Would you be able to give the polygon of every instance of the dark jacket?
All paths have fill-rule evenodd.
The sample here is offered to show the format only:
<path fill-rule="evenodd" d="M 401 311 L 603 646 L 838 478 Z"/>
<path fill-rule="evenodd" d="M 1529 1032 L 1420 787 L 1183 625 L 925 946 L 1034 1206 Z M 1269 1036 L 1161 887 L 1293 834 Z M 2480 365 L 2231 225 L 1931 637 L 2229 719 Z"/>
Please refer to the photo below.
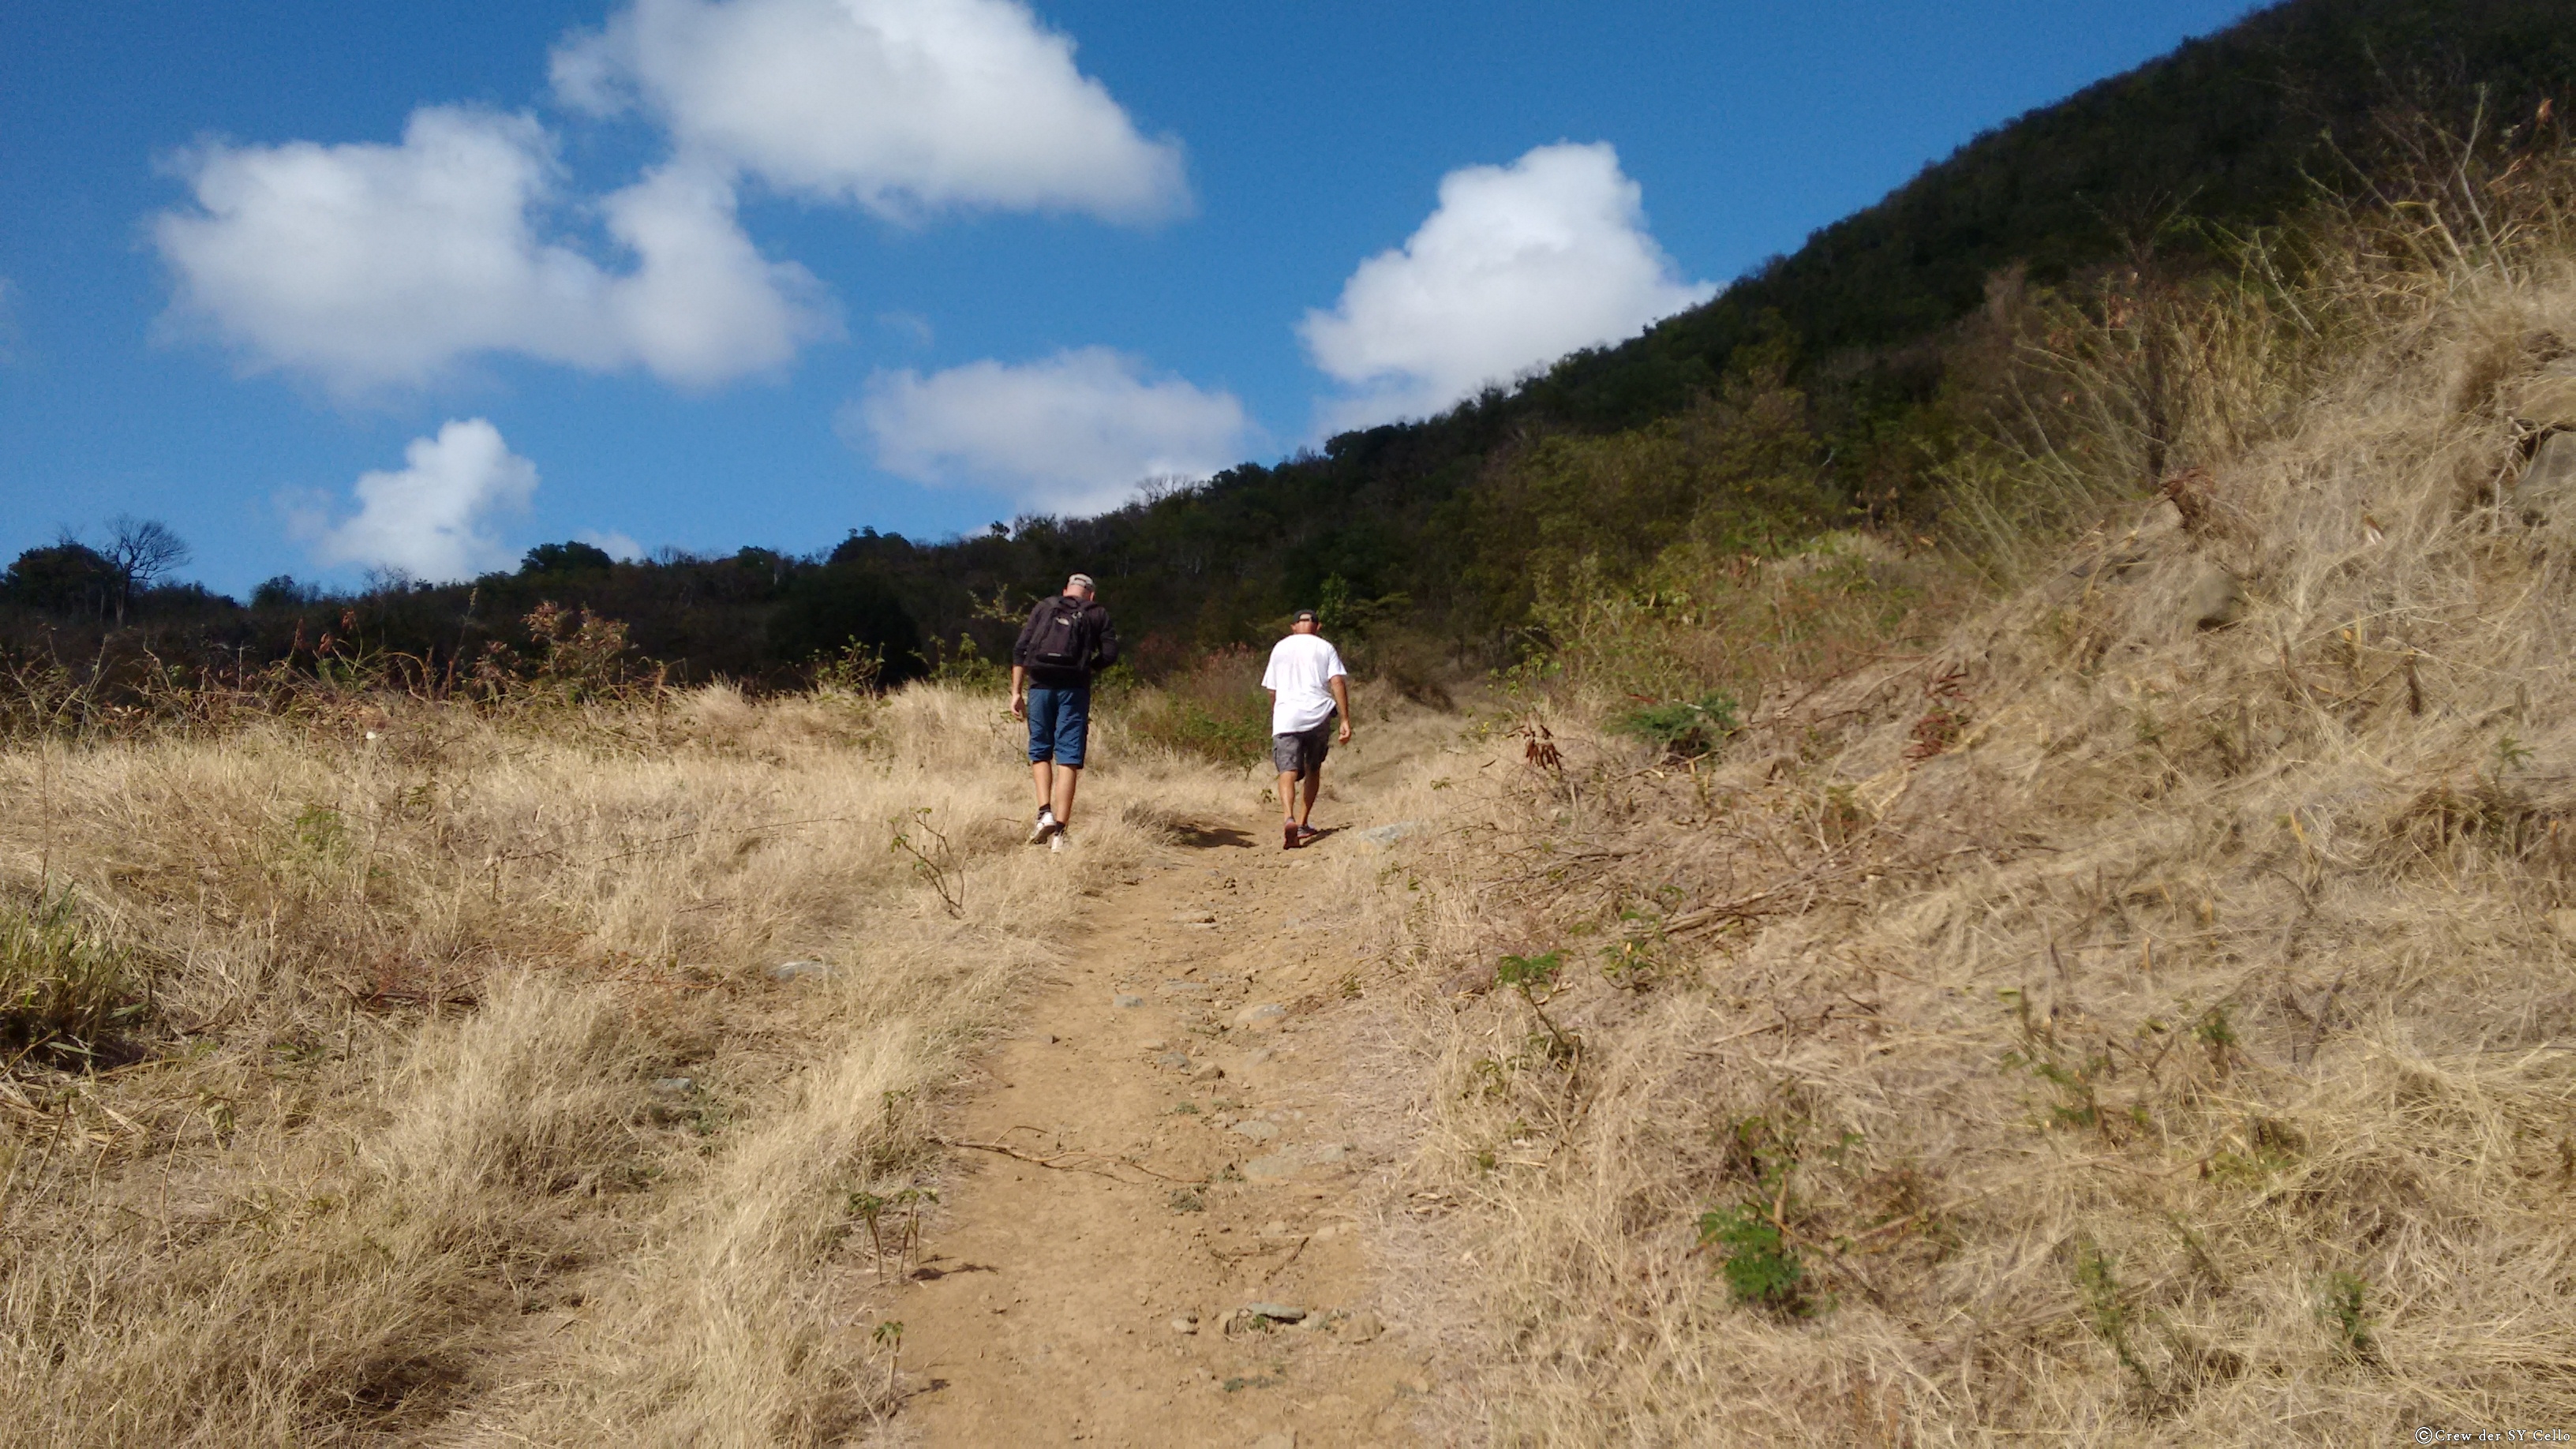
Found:
<path fill-rule="evenodd" d="M 1095 602 L 1080 604 L 1081 614 L 1075 626 L 1088 667 L 1054 668 L 1031 663 L 1031 648 L 1041 626 L 1060 607 L 1074 600 L 1070 594 L 1039 601 L 1032 609 L 1013 647 L 1012 663 L 1027 670 L 1031 685 L 1051 688 L 1088 687 L 1093 672 L 1116 664 L 1119 652 L 1118 640 L 1106 609 Z"/>

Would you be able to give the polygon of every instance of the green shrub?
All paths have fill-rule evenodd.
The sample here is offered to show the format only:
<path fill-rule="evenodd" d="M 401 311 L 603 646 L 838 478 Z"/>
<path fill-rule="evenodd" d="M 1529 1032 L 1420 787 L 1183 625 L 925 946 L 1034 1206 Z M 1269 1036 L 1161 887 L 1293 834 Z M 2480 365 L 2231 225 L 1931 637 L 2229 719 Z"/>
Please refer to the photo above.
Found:
<path fill-rule="evenodd" d="M 1698 1224 L 1702 1243 L 1725 1250 L 1720 1267 L 1737 1302 L 1786 1314 L 1803 1315 L 1813 1310 L 1805 1288 L 1805 1268 L 1794 1246 L 1788 1242 L 1780 1226 L 1759 1205 L 1743 1205 L 1702 1214 Z"/>
<path fill-rule="evenodd" d="M 1722 692 L 1710 692 L 1693 701 L 1671 701 L 1629 709 L 1611 717 L 1610 728 L 1616 732 L 1643 739 L 1659 747 L 1670 757 L 1684 760 L 1710 754 L 1740 727 L 1736 700 Z"/>
<path fill-rule="evenodd" d="M 937 683 L 971 691 L 1000 691 L 1008 682 L 1008 667 L 1006 663 L 985 658 L 972 636 L 961 632 L 954 650 L 950 650 L 935 639 L 930 642 L 929 677 Z"/>
<path fill-rule="evenodd" d="M 1690 541 L 1667 550 L 1641 575 L 1631 576 L 1589 556 L 1537 577 L 1530 616 L 1544 664 L 1523 686 L 1541 684 L 1551 697 L 1619 710 L 1640 702 L 1700 700 L 1711 690 L 1745 700 L 1780 680 L 1837 677 L 1872 655 L 1920 648 L 1932 621 L 1949 616 L 1978 586 L 1956 566 L 1927 551 L 1907 557 L 1875 535 L 1835 534 L 1812 540 L 1793 554 L 1731 552 Z"/>
<path fill-rule="evenodd" d="M 1119 692 L 1127 726 L 1138 738 L 1226 766 L 1252 768 L 1267 760 L 1270 747 L 1270 705 L 1267 692 L 1259 686 L 1263 659 L 1248 648 L 1237 648 L 1209 653 L 1190 669 L 1166 678 L 1155 688 Z"/>
<path fill-rule="evenodd" d="M 1552 986 L 1561 965 L 1561 952 L 1553 951 L 1535 956 L 1506 955 L 1502 957 L 1495 973 L 1499 985 L 1527 992 Z"/>
<path fill-rule="evenodd" d="M 139 1025 L 149 1009 L 147 993 L 126 952 L 107 942 L 81 918 L 68 891 L 47 902 L 0 904 L 0 1049 L 10 1061 L 31 1057 L 65 1064 L 94 1061 L 119 1032 Z"/>
<path fill-rule="evenodd" d="M 816 693 L 854 697 L 873 697 L 889 682 L 884 651 L 852 637 L 837 650 L 815 656 L 812 668 L 812 687 Z"/>

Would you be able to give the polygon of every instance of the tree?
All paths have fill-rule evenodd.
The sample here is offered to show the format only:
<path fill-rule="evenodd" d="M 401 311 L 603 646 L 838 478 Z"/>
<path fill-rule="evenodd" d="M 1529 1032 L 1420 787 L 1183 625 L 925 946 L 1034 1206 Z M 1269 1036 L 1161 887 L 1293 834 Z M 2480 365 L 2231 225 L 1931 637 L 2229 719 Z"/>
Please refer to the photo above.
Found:
<path fill-rule="evenodd" d="M 611 555 L 594 545 L 575 541 L 537 545 L 526 552 L 519 570 L 521 574 L 562 574 L 593 571 L 608 571 L 616 563 Z"/>
<path fill-rule="evenodd" d="M 122 577 L 109 559 L 66 535 L 54 545 L 24 551 L 0 578 L 0 593 L 18 605 L 52 614 L 81 614 L 94 618 L 105 617 L 115 606 Z"/>
<path fill-rule="evenodd" d="M 855 644 L 878 651 L 885 664 L 883 679 L 891 684 L 917 672 L 922 641 L 915 621 L 882 579 L 853 565 L 841 564 L 803 572 L 790 583 L 784 604 L 770 617 L 767 631 L 771 654 L 782 662 L 801 663 Z"/>
<path fill-rule="evenodd" d="M 288 609 L 306 606 L 318 601 L 322 595 L 320 587 L 303 583 L 289 575 L 281 574 L 264 581 L 255 588 L 251 597 L 251 606 L 256 609 Z"/>
<path fill-rule="evenodd" d="M 149 589 L 192 558 L 191 550 L 178 535 L 161 522 L 120 515 L 110 522 L 111 540 L 103 555 L 118 577 L 115 604 L 116 623 L 123 624 L 136 593 Z"/>

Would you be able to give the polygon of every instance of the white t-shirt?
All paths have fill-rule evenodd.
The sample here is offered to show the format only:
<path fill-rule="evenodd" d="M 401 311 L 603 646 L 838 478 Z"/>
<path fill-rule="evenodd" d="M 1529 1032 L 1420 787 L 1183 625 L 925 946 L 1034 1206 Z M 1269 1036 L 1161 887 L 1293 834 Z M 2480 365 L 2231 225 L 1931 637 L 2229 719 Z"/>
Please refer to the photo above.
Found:
<path fill-rule="evenodd" d="M 1333 645 L 1313 634 L 1291 634 L 1273 647 L 1261 686 L 1275 692 L 1272 713 L 1273 735 L 1305 733 L 1326 721 L 1336 709 L 1327 682 L 1348 672 Z"/>

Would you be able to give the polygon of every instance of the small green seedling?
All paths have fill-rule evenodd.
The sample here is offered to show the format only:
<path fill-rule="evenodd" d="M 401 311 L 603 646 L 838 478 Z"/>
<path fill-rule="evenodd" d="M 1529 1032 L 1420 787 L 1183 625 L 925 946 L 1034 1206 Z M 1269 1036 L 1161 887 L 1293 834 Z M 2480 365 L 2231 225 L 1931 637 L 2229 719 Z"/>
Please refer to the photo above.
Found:
<path fill-rule="evenodd" d="M 1550 1043 L 1549 1054 L 1554 1060 L 1573 1060 L 1579 1058 L 1580 1042 L 1557 1027 L 1545 1010 L 1541 993 L 1550 991 L 1561 965 L 1561 953 L 1553 951 L 1532 957 L 1505 955 L 1497 966 L 1496 982 L 1519 993 L 1545 1031 Z"/>
<path fill-rule="evenodd" d="M 881 1227 L 882 1214 L 888 1205 L 887 1199 L 871 1192 L 861 1191 L 850 1194 L 848 1202 L 850 1212 L 864 1223 L 871 1237 L 873 1259 L 880 1278 L 884 1271 L 885 1247 Z"/>
<path fill-rule="evenodd" d="M 1651 985 L 1660 972 L 1662 951 L 1665 941 L 1660 917 L 1647 912 L 1625 910 L 1619 915 L 1625 929 L 1617 940 L 1601 948 L 1602 976 L 1612 985 L 1631 990 L 1642 990 Z"/>
<path fill-rule="evenodd" d="M 937 1190 L 924 1187 L 906 1187 L 892 1195 L 891 1204 L 903 1211 L 903 1224 L 898 1237 L 899 1267 L 902 1275 L 909 1276 L 914 1254 L 919 1247 L 921 1230 L 920 1217 L 923 1205 L 938 1202 Z"/>
<path fill-rule="evenodd" d="M 2212 1006 L 2194 1027 L 2193 1034 L 2203 1045 L 2212 1063 L 2224 1076 L 2229 1068 L 2238 1040 L 2225 1006 Z"/>
<path fill-rule="evenodd" d="M 1722 1249 L 1721 1268 L 1736 1302 L 1792 1316 L 1806 1316 L 1814 1308 L 1805 1289 L 1805 1265 L 1779 1225 L 1761 1205 L 1747 1204 L 1702 1214 L 1698 1221 L 1701 1244 Z"/>
<path fill-rule="evenodd" d="M 2520 742 L 2516 736 L 2508 733 L 2498 739 L 2494 747 L 2495 773 L 2498 777 L 2523 767 L 2533 757 L 2534 751 Z"/>
<path fill-rule="evenodd" d="M 885 1276 L 888 1259 L 894 1260 L 899 1275 L 908 1275 L 920 1238 L 920 1215 L 924 1205 L 939 1201 L 936 1189 L 910 1186 L 887 1196 L 859 1190 L 848 1197 L 849 1211 L 863 1222 L 869 1231 L 876 1270 L 880 1277 Z"/>
<path fill-rule="evenodd" d="M 918 807 L 890 818 L 890 852 L 908 856 L 914 873 L 933 888 L 950 917 L 963 918 L 965 911 L 965 876 L 963 865 L 947 836 L 932 823 L 932 810 L 928 807 Z"/>
<path fill-rule="evenodd" d="M 2097 1095 L 2096 1078 L 2107 1067 L 2107 1058 L 2088 1055 L 2080 1065 L 2070 1067 L 2054 1060 L 2022 1058 L 2019 1053 L 2006 1053 L 2006 1066 L 2022 1068 L 2053 1085 L 2060 1099 L 2049 1107 L 2049 1118 L 2051 1125 L 2095 1129 L 2103 1126 L 2102 1107 Z"/>
<path fill-rule="evenodd" d="M 2088 1326 L 2111 1349 L 2119 1363 L 2137 1378 L 2143 1390 L 2152 1397 L 2158 1392 L 2153 1377 L 2135 1352 L 2131 1340 L 2132 1314 L 2116 1281 L 2113 1262 L 2098 1246 L 2087 1242 L 2080 1249 L 2075 1267 L 2075 1278 L 2086 1305 Z"/>
<path fill-rule="evenodd" d="M 2339 1270 L 2328 1275 L 2324 1283 L 2319 1312 L 2333 1334 L 2338 1352 L 2350 1361 L 2366 1365 L 2376 1365 L 2378 1357 L 2366 1307 L 2366 1282 L 2356 1274 Z"/>
<path fill-rule="evenodd" d="M 887 1353 L 887 1371 L 886 1394 L 890 1397 L 895 1394 L 900 1353 L 900 1347 L 905 1325 L 899 1321 L 887 1320 L 879 1322 L 871 1337 Z"/>

